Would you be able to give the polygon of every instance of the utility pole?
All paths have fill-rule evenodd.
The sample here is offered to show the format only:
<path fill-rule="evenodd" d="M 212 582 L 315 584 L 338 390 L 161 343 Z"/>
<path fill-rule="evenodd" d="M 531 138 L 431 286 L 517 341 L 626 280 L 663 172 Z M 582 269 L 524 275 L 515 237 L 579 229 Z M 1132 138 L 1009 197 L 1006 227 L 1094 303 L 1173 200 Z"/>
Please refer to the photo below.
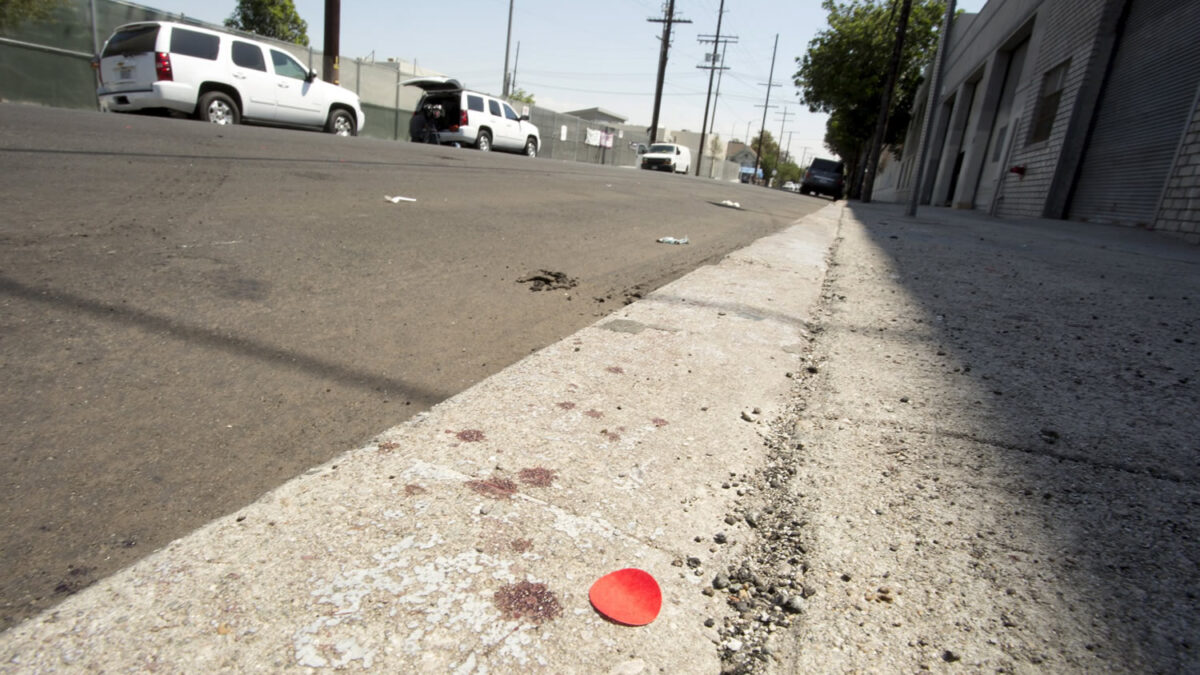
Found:
<path fill-rule="evenodd" d="M 340 0 L 325 0 L 324 38 L 323 51 L 323 73 L 325 81 L 335 84 L 339 84 L 339 60 L 338 56 L 340 51 Z"/>
<path fill-rule="evenodd" d="M 656 143 L 657 138 L 658 124 L 661 104 L 662 90 L 664 82 L 672 29 L 674 23 L 691 23 L 691 21 L 677 18 L 674 13 L 675 0 L 667 0 L 663 18 L 649 18 L 647 22 L 664 23 L 661 40 L 660 57 L 657 76 L 655 96 L 652 118 L 652 126 L 650 132 L 650 144 Z"/>
<path fill-rule="evenodd" d="M 784 158 L 783 147 L 783 137 L 787 118 L 792 114 L 785 105 L 784 108 L 779 114 L 781 117 L 781 128 L 779 140 L 778 139 L 779 150 L 777 154 L 776 165 L 776 173 Z"/>
<path fill-rule="evenodd" d="M 937 116 L 938 102 L 947 53 L 950 45 L 951 31 L 953 26 L 956 0 L 948 0 L 942 29 L 939 39 L 940 43 L 932 74 L 926 108 L 925 117 L 919 143 L 915 181 L 912 186 L 905 214 L 910 217 L 916 217 L 919 197 L 922 191 L 926 168 L 925 164 L 928 147 L 933 130 L 934 120 Z"/>
<path fill-rule="evenodd" d="M 773 82 L 773 73 L 776 57 L 779 33 L 775 37 L 772 60 L 767 84 L 760 83 L 760 86 L 767 86 L 767 92 L 765 101 L 762 106 L 764 109 L 762 122 L 753 177 L 757 177 L 758 172 L 762 155 L 762 150 L 765 133 L 765 126 L 768 109 L 775 106 L 769 106 L 770 94 L 771 88 L 775 86 L 782 86 Z M 769 183 L 769 177 L 764 176 L 765 182 Z"/>
<path fill-rule="evenodd" d="M 518 41 L 514 58 L 514 60 L 511 80 L 510 83 L 510 94 L 516 91 L 517 87 L 516 84 L 519 61 L 520 41 Z"/>
<path fill-rule="evenodd" d="M 882 98 L 874 138 L 870 148 L 863 180 L 862 192 L 860 198 L 863 203 L 870 203 L 871 201 L 875 176 L 889 116 L 891 100 L 898 76 L 912 0 L 903 0 L 893 51 L 890 61 L 889 72 Z"/>
<path fill-rule="evenodd" d="M 713 99 L 713 113 L 710 122 L 709 132 L 712 133 L 715 128 L 715 120 L 717 104 L 719 100 L 719 95 L 724 72 L 727 68 L 724 67 L 726 50 L 728 42 L 722 43 L 721 66 L 718 73 L 716 90 Z M 732 40 L 736 40 L 735 36 Z"/>
<path fill-rule="evenodd" d="M 712 42 L 714 51 L 706 53 L 707 66 L 696 66 L 699 68 L 708 69 L 710 73 L 704 115 L 701 130 L 699 157 L 694 175 L 699 176 L 703 161 L 709 118 L 709 104 L 712 94 L 714 76 L 717 70 L 724 70 L 723 59 L 719 67 L 717 63 L 716 47 L 731 40 L 727 39 L 723 41 L 721 37 L 721 28 L 724 11 L 724 0 L 720 1 L 716 32 L 714 36 L 699 36 L 698 41 L 705 44 Z M 734 37 L 732 41 L 737 41 Z"/>
<path fill-rule="evenodd" d="M 510 0 L 509 6 L 506 45 L 502 88 L 502 97 L 507 99 L 509 92 L 509 55 L 511 51 L 512 24 L 513 8 L 515 0 Z"/>

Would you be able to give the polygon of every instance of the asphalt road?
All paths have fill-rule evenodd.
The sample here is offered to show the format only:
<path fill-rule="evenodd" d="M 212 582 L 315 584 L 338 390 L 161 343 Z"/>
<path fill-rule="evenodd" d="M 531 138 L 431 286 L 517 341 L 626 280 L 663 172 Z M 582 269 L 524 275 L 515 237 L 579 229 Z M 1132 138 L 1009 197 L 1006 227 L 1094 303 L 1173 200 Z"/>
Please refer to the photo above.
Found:
<path fill-rule="evenodd" d="M 609 313 L 627 301 L 796 221 L 828 201 L 759 188 L 619 168 L 255 127 L 221 128 L 183 120 L 113 115 L 0 104 L 0 378 L 0 457 L 6 469 L 0 477 L 0 628 L 5 628 L 283 482 Z M 539 270 L 560 272 L 577 286 L 537 293 L 518 281 Z M 662 236 L 690 237 L 687 247 L 655 243 Z M 742 203 L 740 212 L 717 205 L 727 199 Z M 393 205 L 384 195 L 416 198 Z"/>

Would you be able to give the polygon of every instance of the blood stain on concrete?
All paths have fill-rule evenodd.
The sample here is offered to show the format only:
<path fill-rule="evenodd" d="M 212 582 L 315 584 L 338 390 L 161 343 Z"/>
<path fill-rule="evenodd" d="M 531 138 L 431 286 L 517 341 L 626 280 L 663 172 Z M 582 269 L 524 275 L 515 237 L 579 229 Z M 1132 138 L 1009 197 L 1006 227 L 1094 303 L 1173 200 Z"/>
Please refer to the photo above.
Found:
<path fill-rule="evenodd" d="M 542 467 L 533 467 L 520 470 L 518 475 L 521 482 L 527 485 L 535 487 L 548 487 L 552 485 L 557 476 L 557 471 L 555 470 Z"/>
<path fill-rule="evenodd" d="M 545 584 L 523 581 L 501 587 L 494 595 L 494 603 L 506 620 L 526 619 L 538 624 L 558 617 L 562 611 L 562 607 L 554 594 Z"/>
<path fill-rule="evenodd" d="M 517 492 L 517 485 L 510 479 L 499 477 L 493 477 L 486 480 L 477 480 L 467 481 L 466 485 L 479 494 L 496 499 L 508 499 Z"/>

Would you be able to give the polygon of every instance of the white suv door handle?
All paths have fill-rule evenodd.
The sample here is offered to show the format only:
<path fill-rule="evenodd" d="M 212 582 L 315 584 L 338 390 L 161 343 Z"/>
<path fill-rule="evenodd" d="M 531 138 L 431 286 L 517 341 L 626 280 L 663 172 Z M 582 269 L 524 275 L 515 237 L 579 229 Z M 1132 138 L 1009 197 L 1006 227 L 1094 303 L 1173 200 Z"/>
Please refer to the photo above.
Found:
<path fill-rule="evenodd" d="M 283 88 L 289 88 L 289 85 L 286 83 L 280 82 L 279 84 L 278 82 L 278 87 Z"/>
<path fill-rule="evenodd" d="M 236 72 L 231 75 L 235 78 L 244 80 L 245 78 L 246 80 L 246 75 L 242 73 L 236 73 Z"/>

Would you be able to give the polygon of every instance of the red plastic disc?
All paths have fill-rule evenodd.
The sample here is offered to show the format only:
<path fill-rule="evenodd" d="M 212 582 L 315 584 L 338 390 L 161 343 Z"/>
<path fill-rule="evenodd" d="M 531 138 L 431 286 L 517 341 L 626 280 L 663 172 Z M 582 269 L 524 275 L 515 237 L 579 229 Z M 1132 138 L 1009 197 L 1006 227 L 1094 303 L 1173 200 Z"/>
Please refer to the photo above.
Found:
<path fill-rule="evenodd" d="M 662 596 L 660 588 L 653 576 L 643 570 L 632 568 L 628 568 L 613 572 L 601 578 L 594 583 L 589 592 L 589 599 L 596 610 L 608 618 L 619 623 L 634 626 L 646 625 L 655 620 L 661 610 Z"/>

